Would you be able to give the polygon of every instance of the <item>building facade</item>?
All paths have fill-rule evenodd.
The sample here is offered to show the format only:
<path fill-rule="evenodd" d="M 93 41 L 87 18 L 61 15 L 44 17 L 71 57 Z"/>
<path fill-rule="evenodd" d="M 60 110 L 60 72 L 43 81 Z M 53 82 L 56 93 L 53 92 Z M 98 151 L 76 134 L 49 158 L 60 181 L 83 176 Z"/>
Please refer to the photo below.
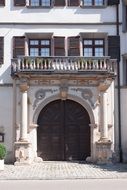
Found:
<path fill-rule="evenodd" d="M 127 158 L 126 137 L 126 120 L 125 116 L 126 104 L 126 89 L 119 86 L 126 83 L 126 71 L 123 66 L 126 65 L 126 46 L 125 41 L 126 37 L 126 20 L 123 15 L 126 14 L 126 1 L 110 0 L 80 0 L 13 0 L 0 0 L 0 7 L 0 46 L 0 134 L 1 142 L 5 143 L 8 150 L 7 161 L 17 164 L 24 164 L 42 160 L 53 161 L 66 161 L 85 160 L 90 162 L 107 163 L 118 160 L 121 154 L 126 162 Z"/>

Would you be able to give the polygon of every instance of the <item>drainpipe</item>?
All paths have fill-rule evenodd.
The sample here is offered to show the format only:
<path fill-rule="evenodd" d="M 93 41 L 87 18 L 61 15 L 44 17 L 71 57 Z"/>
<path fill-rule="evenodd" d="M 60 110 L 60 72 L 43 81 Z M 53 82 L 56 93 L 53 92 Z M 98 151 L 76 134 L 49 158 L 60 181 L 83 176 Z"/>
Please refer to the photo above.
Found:
<path fill-rule="evenodd" d="M 119 152 L 120 162 L 124 161 L 123 160 L 122 150 L 121 141 L 121 97 L 120 82 L 120 60 L 118 60 L 118 65 L 117 70 L 118 70 L 117 74 L 118 84 L 118 124 L 119 138 Z M 119 4 L 117 4 L 116 7 L 116 34 L 119 35 Z"/>

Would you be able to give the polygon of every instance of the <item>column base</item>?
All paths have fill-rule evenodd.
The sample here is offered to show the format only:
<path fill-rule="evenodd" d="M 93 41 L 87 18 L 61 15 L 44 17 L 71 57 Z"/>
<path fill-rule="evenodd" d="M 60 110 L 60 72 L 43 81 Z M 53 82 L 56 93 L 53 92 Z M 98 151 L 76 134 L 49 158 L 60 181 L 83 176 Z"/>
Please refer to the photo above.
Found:
<path fill-rule="evenodd" d="M 100 139 L 97 143 L 96 141 L 96 158 L 97 164 L 103 164 L 112 163 L 112 152 L 111 148 L 112 142 L 109 140 L 105 139 L 107 138 L 102 139 L 104 138 Z"/>
<path fill-rule="evenodd" d="M 18 141 L 20 142 L 15 142 L 15 154 L 16 162 L 13 164 L 18 165 L 30 165 L 32 163 L 31 148 L 31 144 L 28 142 Z"/>

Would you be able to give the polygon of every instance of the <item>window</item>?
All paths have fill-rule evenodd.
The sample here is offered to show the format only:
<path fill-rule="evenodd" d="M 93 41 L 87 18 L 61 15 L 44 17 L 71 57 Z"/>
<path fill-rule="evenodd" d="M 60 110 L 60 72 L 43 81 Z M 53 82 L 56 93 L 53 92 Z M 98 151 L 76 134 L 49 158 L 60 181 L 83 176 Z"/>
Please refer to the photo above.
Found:
<path fill-rule="evenodd" d="M 94 56 L 99 57 L 104 56 L 104 39 L 84 39 L 83 42 L 83 55 L 86 57 L 90 57 Z"/>
<path fill-rule="evenodd" d="M 5 0 L 0 0 L 0 6 L 5 6 Z"/>
<path fill-rule="evenodd" d="M 51 5 L 51 0 L 30 0 L 30 6 L 37 6 L 50 7 Z"/>
<path fill-rule="evenodd" d="M 26 4 L 26 0 L 14 0 L 14 5 L 17 6 L 25 6 Z"/>
<path fill-rule="evenodd" d="M 103 6 L 104 4 L 104 0 L 83 0 L 83 6 Z"/>
<path fill-rule="evenodd" d="M 49 39 L 36 39 L 38 40 L 34 39 L 30 39 L 29 42 L 29 55 L 32 56 L 42 56 L 47 57 L 51 55 L 51 53 L 49 52 L 51 52 L 50 48 L 51 50 L 51 43 Z"/>
<path fill-rule="evenodd" d="M 80 0 L 68 0 L 68 6 L 79 6 L 80 4 Z"/>
<path fill-rule="evenodd" d="M 3 64 L 3 59 L 4 49 L 3 51 L 4 47 L 4 38 L 2 37 L 0 37 L 0 65 Z"/>
<path fill-rule="evenodd" d="M 127 60 L 126 58 L 123 62 L 123 85 L 127 85 Z"/>
<path fill-rule="evenodd" d="M 2 37 L 0 37 L 0 65 L 3 64 L 3 56 L 4 50 L 3 52 L 4 46 L 4 38 Z"/>

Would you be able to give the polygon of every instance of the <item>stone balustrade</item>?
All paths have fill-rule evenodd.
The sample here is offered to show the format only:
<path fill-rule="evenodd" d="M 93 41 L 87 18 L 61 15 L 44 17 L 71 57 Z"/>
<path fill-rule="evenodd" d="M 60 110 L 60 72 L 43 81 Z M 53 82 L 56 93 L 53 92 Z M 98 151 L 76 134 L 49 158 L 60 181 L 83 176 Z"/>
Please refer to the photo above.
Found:
<path fill-rule="evenodd" d="M 16 59 L 12 59 L 12 65 L 11 63 L 12 69 L 12 75 L 15 75 L 22 72 L 27 73 L 44 72 L 63 73 L 68 73 L 87 72 L 105 72 L 109 74 L 116 74 L 116 69 L 117 61 L 114 59 L 110 59 L 110 57 L 74 57 L 70 56 L 66 57 L 60 57 L 56 56 L 52 57 L 30 57 L 26 56 L 24 57 L 20 57 Z"/>

